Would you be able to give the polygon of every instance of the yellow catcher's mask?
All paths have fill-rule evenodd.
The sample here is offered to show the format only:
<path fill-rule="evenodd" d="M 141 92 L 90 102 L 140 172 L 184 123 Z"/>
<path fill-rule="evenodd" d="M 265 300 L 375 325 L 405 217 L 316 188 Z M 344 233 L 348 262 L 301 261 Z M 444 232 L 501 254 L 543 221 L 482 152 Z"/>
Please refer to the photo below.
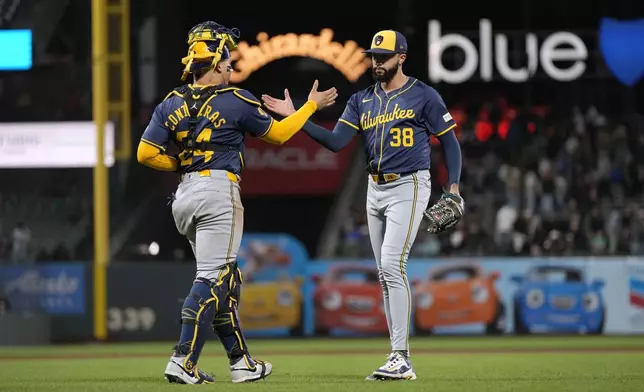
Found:
<path fill-rule="evenodd" d="M 195 26 L 190 30 L 187 42 L 190 46 L 186 57 L 182 58 L 182 62 L 185 66 L 182 77 L 182 81 L 191 73 L 198 69 L 215 66 L 220 60 L 230 58 L 230 52 L 237 49 L 237 43 L 236 41 L 239 37 L 239 30 L 234 28 L 230 29 L 211 21 L 206 21 Z"/>

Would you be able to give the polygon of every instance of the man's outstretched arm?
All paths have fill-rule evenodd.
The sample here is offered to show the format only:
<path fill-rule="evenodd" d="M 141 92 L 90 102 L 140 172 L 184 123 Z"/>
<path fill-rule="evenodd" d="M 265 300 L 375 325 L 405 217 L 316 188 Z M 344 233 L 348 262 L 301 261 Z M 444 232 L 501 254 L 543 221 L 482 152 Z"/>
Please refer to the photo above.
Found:
<path fill-rule="evenodd" d="M 321 126 L 309 121 L 305 123 L 302 129 L 305 133 L 330 151 L 337 152 L 347 146 L 351 140 L 357 133 L 357 128 L 350 124 L 340 119 L 336 124 L 332 132 Z"/>
<path fill-rule="evenodd" d="M 336 124 L 332 132 L 321 126 L 315 124 L 311 121 L 307 121 L 302 128 L 305 133 L 329 150 L 337 152 L 347 146 L 352 138 L 357 134 L 360 129 L 355 94 L 349 100 L 342 115 Z M 289 94 L 288 89 L 284 89 L 285 99 L 278 99 L 265 94 L 261 97 L 268 109 L 282 116 L 288 116 L 295 112 L 294 106 Z"/>

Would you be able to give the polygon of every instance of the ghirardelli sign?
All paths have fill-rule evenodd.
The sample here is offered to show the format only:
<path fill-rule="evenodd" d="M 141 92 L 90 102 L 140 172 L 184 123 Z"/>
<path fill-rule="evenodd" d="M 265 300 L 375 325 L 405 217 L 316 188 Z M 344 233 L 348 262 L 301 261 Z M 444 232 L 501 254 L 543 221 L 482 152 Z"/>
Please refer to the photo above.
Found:
<path fill-rule="evenodd" d="M 271 37 L 265 32 L 260 32 L 256 37 L 259 44 L 251 45 L 245 41 L 239 43 L 237 50 L 232 53 L 234 71 L 231 76 L 231 82 L 238 83 L 248 78 L 251 74 L 270 62 L 280 59 L 294 56 L 314 58 L 327 63 L 342 73 L 348 81 L 355 82 L 371 67 L 370 59 L 363 53 L 363 49 L 354 41 L 348 40 L 344 44 L 333 41 L 334 32 L 330 29 L 322 29 L 319 35 L 290 33 Z"/>

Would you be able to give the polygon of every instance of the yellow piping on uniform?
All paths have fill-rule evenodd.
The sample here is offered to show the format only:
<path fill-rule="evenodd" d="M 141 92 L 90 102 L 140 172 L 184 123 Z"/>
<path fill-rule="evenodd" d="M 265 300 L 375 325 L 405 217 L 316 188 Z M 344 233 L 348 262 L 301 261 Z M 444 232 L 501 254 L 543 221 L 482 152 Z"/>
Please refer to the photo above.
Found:
<path fill-rule="evenodd" d="M 384 113 L 386 116 L 387 112 L 388 106 L 391 100 L 394 99 L 400 95 L 407 91 L 416 83 L 417 79 L 414 79 L 414 80 L 408 87 L 389 98 L 386 105 Z M 380 153 L 380 157 L 379 159 L 377 172 L 379 173 L 383 154 L 383 146 L 384 136 L 385 126 L 383 123 L 383 126 L 381 136 Z"/>
<path fill-rule="evenodd" d="M 359 131 L 360 129 L 359 127 L 351 123 L 346 120 L 342 119 L 339 119 L 338 121 L 348 125 L 353 128 Z"/>
<path fill-rule="evenodd" d="M 230 192 L 232 208 L 233 209 L 232 214 L 231 232 L 230 234 L 229 245 L 226 258 L 226 262 L 229 263 L 233 247 L 235 236 L 235 230 L 236 212 L 235 201 L 234 188 L 232 182 L 230 184 Z"/>
<path fill-rule="evenodd" d="M 374 88 L 374 93 L 375 95 L 379 100 L 378 118 L 379 118 L 382 108 L 382 99 L 377 92 L 378 85 L 377 84 Z M 374 133 L 376 137 L 376 140 L 374 140 L 374 143 L 373 154 L 375 160 L 376 153 L 377 135 L 378 129 L 378 125 L 380 124 L 376 124 L 376 129 L 375 127 Z M 372 159 L 369 163 L 370 167 L 373 162 L 373 160 Z M 383 126 L 384 128 L 384 123 Z"/>
<path fill-rule="evenodd" d="M 414 193 L 410 221 L 406 238 L 401 255 L 399 262 L 400 271 L 404 281 L 407 292 L 408 298 L 408 321 L 406 339 L 406 349 L 410 348 L 409 347 L 409 333 L 411 313 L 411 301 L 412 301 L 410 289 L 405 270 L 404 265 L 405 254 L 410 241 L 413 229 L 415 217 L 415 213 L 418 194 L 418 180 L 416 174 L 413 174 L 414 188 Z"/>
<path fill-rule="evenodd" d="M 435 135 L 435 137 L 438 137 L 443 135 L 457 126 L 457 124 L 452 124 L 451 126 L 440 132 Z"/>

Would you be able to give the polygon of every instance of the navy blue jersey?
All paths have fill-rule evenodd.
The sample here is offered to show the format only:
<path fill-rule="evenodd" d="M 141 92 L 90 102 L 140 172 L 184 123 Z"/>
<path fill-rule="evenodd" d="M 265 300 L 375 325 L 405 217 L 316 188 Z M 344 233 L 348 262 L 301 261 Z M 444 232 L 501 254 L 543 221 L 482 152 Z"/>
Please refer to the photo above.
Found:
<path fill-rule="evenodd" d="M 198 113 L 195 131 L 196 143 L 202 142 L 233 146 L 237 146 L 236 151 L 217 152 L 196 150 L 190 151 L 181 149 L 181 141 L 187 137 L 189 112 L 187 103 L 178 92 L 173 91 L 155 109 L 149 124 L 142 136 L 142 141 L 165 151 L 170 141 L 180 147 L 179 159 L 181 172 L 185 173 L 208 169 L 228 171 L 235 174 L 240 174 L 244 167 L 244 142 L 246 133 L 256 137 L 262 137 L 268 132 L 274 119 L 261 109 L 259 101 L 248 91 L 228 86 L 216 86 L 214 94 L 206 100 Z M 200 92 L 205 87 L 189 86 L 187 94 Z"/>
<path fill-rule="evenodd" d="M 379 83 L 351 96 L 339 121 L 349 125 L 358 131 L 363 137 L 369 173 L 401 173 L 428 169 L 430 165 L 430 135 L 439 136 L 455 128 L 456 124 L 452 118 L 438 92 L 433 88 L 414 78 L 410 77 L 407 83 L 399 89 L 385 93 Z"/>

